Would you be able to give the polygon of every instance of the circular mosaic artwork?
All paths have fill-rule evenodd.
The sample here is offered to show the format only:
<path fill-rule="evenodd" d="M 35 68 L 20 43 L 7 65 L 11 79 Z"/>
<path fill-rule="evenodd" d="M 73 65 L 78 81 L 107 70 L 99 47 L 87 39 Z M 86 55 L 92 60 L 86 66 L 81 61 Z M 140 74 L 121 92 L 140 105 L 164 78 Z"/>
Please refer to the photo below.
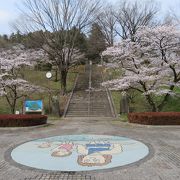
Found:
<path fill-rule="evenodd" d="M 62 171 L 86 171 L 93 170 L 106 169 L 118 167 L 126 165 L 133 163 L 142 159 L 148 155 L 149 151 L 148 147 L 144 144 L 138 141 L 131 139 L 123 137 L 114 136 L 88 135 L 68 135 L 66 136 L 58 136 L 35 140 L 33 141 L 27 142 L 15 148 L 11 153 L 12 159 L 18 163 L 27 166 L 39 169 L 47 170 Z"/>

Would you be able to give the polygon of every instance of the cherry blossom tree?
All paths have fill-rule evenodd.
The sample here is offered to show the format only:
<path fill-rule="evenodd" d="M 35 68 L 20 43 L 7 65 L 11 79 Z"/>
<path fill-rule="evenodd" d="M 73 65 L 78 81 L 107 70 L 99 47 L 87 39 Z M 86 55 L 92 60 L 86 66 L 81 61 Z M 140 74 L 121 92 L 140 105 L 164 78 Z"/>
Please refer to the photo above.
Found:
<path fill-rule="evenodd" d="M 7 102 L 8 103 L 11 110 L 11 113 L 15 113 L 15 111 L 18 98 L 19 99 L 26 96 L 29 92 L 30 93 L 38 91 L 42 91 L 43 89 L 30 83 L 22 78 L 23 76 L 21 72 L 22 67 L 29 66 L 34 66 L 37 60 L 39 60 L 45 57 L 45 53 L 41 50 L 29 49 L 26 50 L 22 45 L 18 45 L 16 46 L 11 47 L 13 48 L 5 49 L 0 49 L 0 96 L 4 96 L 6 98 Z"/>
<path fill-rule="evenodd" d="M 111 80 L 104 83 L 104 85 L 116 90 L 124 90 L 133 89 L 139 92 L 144 95 L 146 100 L 151 107 L 153 111 L 161 111 L 168 101 L 171 95 L 176 95 L 175 89 L 180 86 L 180 55 L 179 51 L 180 45 L 180 31 L 173 26 L 164 25 L 153 28 L 147 27 L 141 27 L 138 31 L 136 35 L 136 42 L 132 42 L 131 40 L 125 40 L 113 47 L 108 48 L 104 53 L 103 51 L 103 56 L 108 56 L 110 61 L 109 67 L 122 68 L 124 72 L 123 76 L 117 79 Z"/>

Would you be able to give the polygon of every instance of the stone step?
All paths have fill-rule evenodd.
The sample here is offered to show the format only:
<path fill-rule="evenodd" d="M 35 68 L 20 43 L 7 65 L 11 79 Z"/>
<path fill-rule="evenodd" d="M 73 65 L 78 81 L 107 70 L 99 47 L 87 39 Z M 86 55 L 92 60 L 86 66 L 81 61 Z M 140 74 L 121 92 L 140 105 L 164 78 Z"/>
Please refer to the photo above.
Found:
<path fill-rule="evenodd" d="M 105 117 L 112 118 L 112 116 L 108 115 L 107 116 L 103 115 L 88 115 L 90 116 L 86 115 L 75 115 L 77 116 L 72 115 L 68 115 L 65 117 L 69 118 L 67 117 L 76 117 L 74 118 L 79 117 L 103 117 L 107 118 Z"/>
<path fill-rule="evenodd" d="M 83 111 L 87 109 L 94 110 L 92 111 L 97 110 L 107 110 L 108 107 L 101 107 L 93 108 L 95 107 L 91 108 L 92 107 L 88 108 L 89 107 L 83 108 L 85 107 L 82 108 L 81 106 L 77 107 L 71 107 L 70 105 L 69 110 L 74 111 L 72 110 L 77 111 L 78 110 Z"/>
<path fill-rule="evenodd" d="M 91 84 L 93 88 L 95 88 L 94 92 L 93 90 L 89 92 L 88 90 L 89 82 L 89 73 L 87 70 L 85 73 L 79 74 L 78 80 L 72 97 L 70 102 L 66 116 L 67 117 L 112 117 L 110 106 L 106 91 L 101 85 L 102 81 L 102 77 L 100 72 L 99 71 L 98 72 L 96 67 L 92 67 L 92 75 L 91 80 L 92 80 Z"/>
<path fill-rule="evenodd" d="M 84 113 L 88 114 L 88 111 L 70 111 L 66 113 L 69 114 L 82 114 L 80 113 L 84 114 Z M 99 112 L 95 111 L 90 111 L 89 115 L 90 114 L 108 114 L 111 112 L 105 111 L 97 111 Z"/>
<path fill-rule="evenodd" d="M 85 113 L 87 114 L 67 114 L 67 116 L 76 117 L 84 116 L 85 117 L 93 116 L 96 117 L 100 116 L 103 117 L 113 117 L 109 114 L 91 114 Z"/>

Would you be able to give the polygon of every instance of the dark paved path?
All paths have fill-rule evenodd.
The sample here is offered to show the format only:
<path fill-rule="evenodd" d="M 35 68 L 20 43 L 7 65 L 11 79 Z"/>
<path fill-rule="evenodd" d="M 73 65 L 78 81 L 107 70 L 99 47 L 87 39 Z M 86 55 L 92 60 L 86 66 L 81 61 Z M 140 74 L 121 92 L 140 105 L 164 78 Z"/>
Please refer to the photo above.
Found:
<path fill-rule="evenodd" d="M 64 120 L 48 127 L 43 127 L 35 129 L 24 129 L 0 130 L 0 180 L 18 180 L 23 179 L 31 180 L 29 179 L 38 180 L 45 180 L 49 179 L 56 180 L 60 179 L 61 180 L 88 180 L 92 179 L 101 180 L 101 179 L 108 180 L 179 180 L 180 178 L 180 127 L 161 127 L 143 126 L 131 125 L 127 123 L 121 123 L 119 122 L 95 118 L 95 120 L 80 118 L 75 120 L 74 119 Z M 124 136 L 134 139 L 140 140 L 150 146 L 151 155 L 143 161 L 132 165 L 105 171 L 76 173 L 54 172 L 49 172 L 26 169 L 20 167 L 8 160 L 9 158 L 7 150 L 21 143 L 31 140 L 50 136 L 74 134 L 87 134 L 111 135 Z"/>

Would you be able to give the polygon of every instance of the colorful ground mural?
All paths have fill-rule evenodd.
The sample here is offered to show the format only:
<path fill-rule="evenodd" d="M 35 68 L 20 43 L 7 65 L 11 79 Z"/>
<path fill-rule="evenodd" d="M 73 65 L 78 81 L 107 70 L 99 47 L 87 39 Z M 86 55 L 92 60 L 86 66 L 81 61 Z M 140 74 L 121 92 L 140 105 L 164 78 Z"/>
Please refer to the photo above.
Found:
<path fill-rule="evenodd" d="M 124 137 L 113 136 L 91 135 L 68 135 L 66 136 L 58 136 L 41 139 L 36 140 L 25 143 L 17 147 L 12 151 L 11 155 L 13 160 L 20 164 L 39 169 L 47 170 L 62 171 L 86 171 L 113 168 L 130 164 L 134 162 L 138 161 L 142 159 L 148 155 L 149 151 L 148 147 L 142 143 L 138 141 Z"/>

